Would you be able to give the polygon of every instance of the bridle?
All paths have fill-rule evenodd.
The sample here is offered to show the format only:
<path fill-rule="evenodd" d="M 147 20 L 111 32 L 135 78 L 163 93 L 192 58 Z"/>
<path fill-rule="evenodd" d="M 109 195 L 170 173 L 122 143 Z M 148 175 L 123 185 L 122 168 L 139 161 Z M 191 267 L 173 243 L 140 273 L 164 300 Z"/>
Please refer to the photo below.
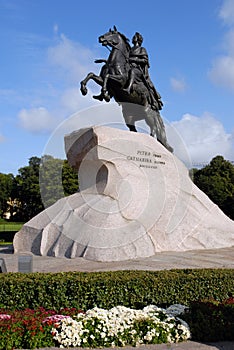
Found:
<path fill-rule="evenodd" d="M 114 43 L 111 44 L 104 45 L 106 46 L 106 47 L 109 51 L 110 53 L 111 51 L 111 49 L 107 46 L 109 45 L 110 47 L 120 51 L 125 59 L 127 64 L 128 60 L 128 56 L 126 56 L 125 52 L 121 49 L 118 47 L 117 46 L 118 44 L 115 45 Z"/>

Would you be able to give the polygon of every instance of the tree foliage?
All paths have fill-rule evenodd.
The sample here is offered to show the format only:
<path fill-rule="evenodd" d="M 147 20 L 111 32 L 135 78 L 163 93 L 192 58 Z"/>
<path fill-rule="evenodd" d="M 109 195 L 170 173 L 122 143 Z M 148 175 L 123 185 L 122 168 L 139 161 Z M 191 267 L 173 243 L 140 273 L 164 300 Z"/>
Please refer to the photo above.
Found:
<path fill-rule="evenodd" d="M 46 155 L 41 158 L 37 157 L 31 157 L 27 166 L 20 168 L 17 175 L 15 177 L 11 174 L 0 174 L 0 213 L 4 213 L 7 209 L 7 202 L 11 197 L 17 204 L 15 207 L 15 215 L 11 219 L 19 221 L 27 221 L 39 213 L 45 208 L 55 203 L 59 199 L 63 197 L 74 193 L 78 191 L 78 179 L 77 175 L 69 165 L 67 161 L 55 158 Z"/>
<path fill-rule="evenodd" d="M 202 191 L 208 195 L 210 199 L 220 207 L 227 216 L 234 220 L 234 167 L 230 162 L 226 160 L 221 156 L 217 156 L 211 160 L 210 164 L 199 170 L 194 173 L 194 182 Z"/>
<path fill-rule="evenodd" d="M 29 160 L 29 165 L 21 168 L 18 170 L 18 174 L 15 178 L 13 190 L 13 196 L 15 200 L 17 200 L 18 205 L 17 208 L 17 214 L 15 218 L 22 221 L 26 221 L 36 215 L 44 209 L 40 194 L 39 179 L 39 174 L 40 158 L 36 157 L 31 157 Z"/>
<path fill-rule="evenodd" d="M 77 173 L 73 171 L 69 164 L 68 164 L 67 160 L 56 159 L 51 156 L 46 155 L 42 157 L 41 161 L 40 174 L 40 191 L 44 206 L 47 207 L 55 203 L 59 199 L 65 196 L 70 195 L 78 191 L 78 180 Z"/>
<path fill-rule="evenodd" d="M 64 160 L 63 164 L 62 173 L 62 180 L 64 191 L 64 195 L 67 196 L 73 194 L 73 193 L 78 191 L 78 179 L 77 172 L 72 169 L 67 160 Z"/>
<path fill-rule="evenodd" d="M 13 185 L 14 178 L 13 174 L 6 174 L 0 173 L 0 216 L 2 219 L 5 212 L 6 212 L 9 206 L 9 201 L 11 198 L 12 189 Z"/>

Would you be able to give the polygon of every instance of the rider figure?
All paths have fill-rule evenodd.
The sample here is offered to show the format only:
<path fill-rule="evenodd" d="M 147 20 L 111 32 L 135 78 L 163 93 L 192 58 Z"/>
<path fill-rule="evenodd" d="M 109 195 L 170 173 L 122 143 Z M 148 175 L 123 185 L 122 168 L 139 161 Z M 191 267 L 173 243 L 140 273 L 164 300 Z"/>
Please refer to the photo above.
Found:
<path fill-rule="evenodd" d="M 149 76 L 148 70 L 149 66 L 149 61 L 147 52 L 145 48 L 141 46 L 143 41 L 143 37 L 140 33 L 136 32 L 132 39 L 133 46 L 130 51 L 129 60 L 131 67 L 129 74 L 129 79 L 127 85 L 123 90 L 130 94 L 133 83 L 143 81 L 149 93 L 149 103 L 152 109 L 161 110 L 163 105 L 160 95 L 155 88 Z"/>
<path fill-rule="evenodd" d="M 160 94 L 158 92 L 155 88 L 149 76 L 148 70 L 149 66 L 149 61 L 147 52 L 145 48 L 141 46 L 143 41 L 143 37 L 140 33 L 136 32 L 132 39 L 133 46 L 130 51 L 129 56 L 129 61 L 131 68 L 129 72 L 129 77 L 127 85 L 123 90 L 129 94 L 130 94 L 132 86 L 134 82 L 138 83 L 142 81 L 149 92 L 148 101 L 152 109 L 161 110 L 163 105 Z M 108 72 L 108 65 L 107 60 L 103 59 L 97 59 L 94 63 L 104 63 L 101 69 L 100 75 L 105 77 Z M 93 96 L 93 98 L 102 101 L 105 99 L 105 101 L 109 102 L 111 97 L 107 92 L 104 95 L 103 91 L 98 95 Z"/>

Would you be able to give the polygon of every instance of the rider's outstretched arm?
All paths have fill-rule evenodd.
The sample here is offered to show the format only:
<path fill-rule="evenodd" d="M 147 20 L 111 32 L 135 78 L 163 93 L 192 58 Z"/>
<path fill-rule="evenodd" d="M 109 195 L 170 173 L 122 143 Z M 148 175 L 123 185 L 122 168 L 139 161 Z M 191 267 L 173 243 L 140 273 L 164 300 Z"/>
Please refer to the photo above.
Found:
<path fill-rule="evenodd" d="M 98 63 L 107 63 L 107 60 L 105 59 L 95 59 L 95 61 L 93 62 Z"/>

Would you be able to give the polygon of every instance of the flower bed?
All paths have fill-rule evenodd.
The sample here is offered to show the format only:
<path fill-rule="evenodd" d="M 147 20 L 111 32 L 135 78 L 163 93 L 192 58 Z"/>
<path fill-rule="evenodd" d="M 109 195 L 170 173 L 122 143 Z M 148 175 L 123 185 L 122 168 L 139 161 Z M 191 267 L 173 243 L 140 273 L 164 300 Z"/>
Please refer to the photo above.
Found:
<path fill-rule="evenodd" d="M 14 348 L 36 348 L 56 346 L 65 347 L 70 347 L 74 346 L 95 348 L 100 347 L 110 347 L 130 345 L 169 343 L 184 341 L 192 337 L 192 340 L 210 342 L 208 341 L 234 340 L 234 299 L 230 293 L 230 297 L 222 302 L 210 299 L 191 303 L 189 308 L 179 304 L 173 305 L 166 309 L 151 305 L 139 310 L 122 306 L 114 307 L 108 310 L 95 307 L 86 312 L 72 308 L 68 308 L 57 311 L 40 308 L 36 310 L 26 309 L 22 311 L 17 310 L 11 311 L 0 308 L 0 350 L 10 350 Z"/>
<path fill-rule="evenodd" d="M 190 336 L 190 332 L 186 323 L 172 315 L 172 313 L 152 305 L 140 310 L 136 310 L 121 306 L 115 307 L 109 310 L 102 309 L 96 307 L 88 311 L 84 314 L 79 314 L 74 318 L 63 318 L 60 322 L 55 324 L 55 326 L 52 330 L 53 337 L 57 342 L 65 347 L 69 346 L 88 347 L 110 347 L 130 345 L 136 346 L 142 344 L 148 344 L 171 343 L 187 340 Z"/>
<path fill-rule="evenodd" d="M 42 323 L 48 316 L 52 316 L 57 314 L 57 312 L 53 310 L 48 311 L 43 308 L 40 308 L 36 310 L 27 309 L 19 311 L 12 311 L 0 310 L 0 350 L 10 350 L 14 348 L 24 348 L 31 349 L 43 347 L 47 347 L 54 346 L 55 342 L 52 337 L 51 333 L 54 323 L 52 322 Z M 78 311 L 77 309 L 64 309 L 59 312 L 64 315 L 69 316 L 77 315 Z"/>
<path fill-rule="evenodd" d="M 146 307 L 142 310 L 131 309 L 123 306 L 118 306 L 108 310 L 95 307 L 85 313 L 74 309 L 67 309 L 61 310 L 59 315 L 54 311 L 47 311 L 42 308 L 35 311 L 27 309 L 27 310 L 8 313 L 2 310 L 0 318 L 0 349 L 25 348 L 30 348 L 30 349 L 49 346 L 57 346 L 66 347 L 70 346 L 91 347 L 100 347 L 148 344 L 171 343 L 185 340 L 190 337 L 190 333 L 187 323 L 175 316 L 185 310 L 181 305 L 173 306 L 165 310 L 153 305 Z"/>

